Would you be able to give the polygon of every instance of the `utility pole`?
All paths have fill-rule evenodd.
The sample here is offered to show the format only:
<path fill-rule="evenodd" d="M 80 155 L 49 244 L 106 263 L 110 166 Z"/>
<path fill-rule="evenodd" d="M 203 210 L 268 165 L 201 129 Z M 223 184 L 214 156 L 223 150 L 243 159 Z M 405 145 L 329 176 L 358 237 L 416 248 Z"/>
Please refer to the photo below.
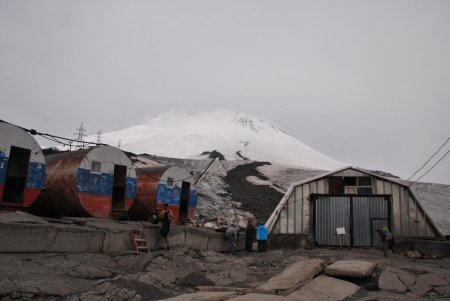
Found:
<path fill-rule="evenodd" d="M 95 134 L 97 134 L 97 144 L 101 144 L 101 137 L 102 139 L 101 135 L 102 133 L 100 128 L 99 131 Z"/>
<path fill-rule="evenodd" d="M 73 134 L 77 136 L 77 139 L 76 137 L 77 143 L 76 148 L 78 148 L 82 147 L 84 150 L 84 144 L 83 137 L 84 137 L 87 135 L 85 134 L 86 130 L 83 126 L 83 122 L 82 121 L 80 127 L 75 130 L 79 131 Z"/>
<path fill-rule="evenodd" d="M 119 139 L 118 144 L 117 148 L 118 146 L 119 150 L 121 146 L 121 139 Z"/>

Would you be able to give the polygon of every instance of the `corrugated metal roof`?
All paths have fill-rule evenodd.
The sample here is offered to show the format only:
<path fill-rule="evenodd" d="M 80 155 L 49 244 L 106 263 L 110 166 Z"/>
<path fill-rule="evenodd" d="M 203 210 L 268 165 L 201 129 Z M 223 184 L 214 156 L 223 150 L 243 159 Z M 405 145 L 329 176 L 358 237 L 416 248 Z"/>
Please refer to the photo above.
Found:
<path fill-rule="evenodd" d="M 450 185 L 437 184 L 433 183 L 425 183 L 417 182 L 409 188 L 410 189 L 426 211 L 427 213 L 444 235 L 450 236 Z"/>

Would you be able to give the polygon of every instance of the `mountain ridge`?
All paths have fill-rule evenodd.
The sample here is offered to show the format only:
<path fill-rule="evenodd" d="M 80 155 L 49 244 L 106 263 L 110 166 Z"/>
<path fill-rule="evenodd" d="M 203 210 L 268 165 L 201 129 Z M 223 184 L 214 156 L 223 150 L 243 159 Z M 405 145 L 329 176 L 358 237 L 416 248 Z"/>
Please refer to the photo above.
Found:
<path fill-rule="evenodd" d="M 224 110 L 217 110 L 210 112 L 200 113 L 193 115 L 173 111 L 158 115 L 142 124 L 136 125 L 120 130 L 103 134 L 103 142 L 112 145 L 116 145 L 120 142 L 121 149 L 135 153 L 145 153 L 155 155 L 186 159 L 203 159 L 208 157 L 210 153 L 219 152 L 225 160 L 248 160 L 274 162 L 324 170 L 333 170 L 346 165 L 325 155 L 289 135 L 284 131 L 267 121 L 241 112 L 236 113 Z"/>

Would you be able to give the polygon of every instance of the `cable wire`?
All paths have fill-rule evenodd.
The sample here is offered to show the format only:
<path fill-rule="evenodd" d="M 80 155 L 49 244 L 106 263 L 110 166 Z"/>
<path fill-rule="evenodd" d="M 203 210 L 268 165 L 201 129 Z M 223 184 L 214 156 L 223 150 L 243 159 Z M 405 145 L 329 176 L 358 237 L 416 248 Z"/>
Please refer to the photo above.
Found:
<path fill-rule="evenodd" d="M 410 187 L 420 180 L 421 179 L 427 174 L 436 166 L 450 153 L 450 148 L 434 165 L 430 168 L 420 177 L 411 184 L 408 186 Z"/>
<path fill-rule="evenodd" d="M 408 181 L 421 170 L 430 162 L 435 155 L 439 153 L 441 149 L 445 146 L 450 139 L 450 135 L 447 139 L 439 148 L 423 165 L 410 176 L 407 180 Z M 416 180 L 417 181 L 420 179 Z"/>

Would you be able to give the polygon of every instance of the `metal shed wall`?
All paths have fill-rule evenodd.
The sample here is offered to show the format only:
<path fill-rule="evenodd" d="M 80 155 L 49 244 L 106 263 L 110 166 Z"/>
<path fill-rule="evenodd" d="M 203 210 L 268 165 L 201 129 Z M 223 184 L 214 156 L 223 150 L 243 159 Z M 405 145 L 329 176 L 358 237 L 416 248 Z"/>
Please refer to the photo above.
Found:
<path fill-rule="evenodd" d="M 392 181 L 353 169 L 346 169 L 335 173 L 331 173 L 322 178 L 315 178 L 309 182 L 304 182 L 300 184 L 294 184 L 287 192 L 283 199 L 286 200 L 281 208 L 277 207 L 271 222 L 268 226 L 272 234 L 297 234 L 308 235 L 313 234 L 312 215 L 312 211 L 310 200 L 311 194 L 328 194 L 329 181 L 329 177 L 343 176 L 347 177 L 352 176 L 368 176 L 372 177 L 372 190 L 374 195 L 390 195 L 391 199 L 391 225 L 394 236 L 398 238 L 431 237 L 441 237 L 439 232 L 420 204 L 411 192 L 408 187 Z"/>
<path fill-rule="evenodd" d="M 0 121 L 0 206 L 4 209 L 21 209 L 29 207 L 37 198 L 44 187 L 44 183 L 46 170 L 46 165 L 44 156 L 40 147 L 36 140 L 30 134 L 18 127 L 8 123 Z M 8 177 L 17 178 L 16 170 L 8 168 L 15 163 L 20 166 L 24 173 L 23 178 L 24 178 L 23 189 L 16 189 L 21 192 L 17 200 L 6 192 L 8 184 Z M 18 161 L 13 159 L 14 153 L 13 149 L 24 149 L 29 152 L 28 160 L 28 165 L 22 160 Z M 13 182 L 8 186 L 17 188 L 17 183 Z"/>

